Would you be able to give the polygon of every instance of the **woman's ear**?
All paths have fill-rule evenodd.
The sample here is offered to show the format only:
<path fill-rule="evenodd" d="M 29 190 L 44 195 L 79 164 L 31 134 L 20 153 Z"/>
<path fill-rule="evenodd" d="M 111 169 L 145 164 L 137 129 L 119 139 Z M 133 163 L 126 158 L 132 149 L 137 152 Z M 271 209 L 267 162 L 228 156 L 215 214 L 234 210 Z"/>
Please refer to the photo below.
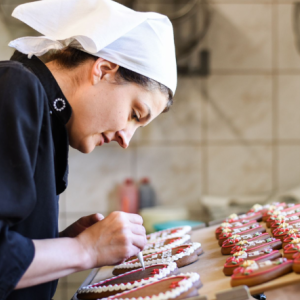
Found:
<path fill-rule="evenodd" d="M 91 76 L 93 85 L 95 85 L 101 81 L 102 80 L 106 80 L 114 82 L 116 74 L 120 66 L 116 64 L 108 61 L 102 58 L 98 58 L 93 64 L 91 72 Z"/>

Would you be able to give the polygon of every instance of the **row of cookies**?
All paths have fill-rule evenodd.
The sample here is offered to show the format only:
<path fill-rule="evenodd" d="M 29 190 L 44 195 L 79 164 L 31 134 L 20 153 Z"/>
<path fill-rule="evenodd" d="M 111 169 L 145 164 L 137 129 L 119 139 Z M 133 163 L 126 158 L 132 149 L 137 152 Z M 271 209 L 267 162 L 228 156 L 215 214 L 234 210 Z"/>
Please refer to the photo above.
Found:
<path fill-rule="evenodd" d="M 300 268 L 300 256 L 295 253 L 295 246 L 297 241 L 294 236 L 284 236 L 291 240 L 286 240 L 287 246 L 284 250 L 284 258 L 277 249 L 281 249 L 283 240 L 283 235 L 281 232 L 282 238 L 277 237 L 282 228 L 289 228 L 298 221 L 300 215 L 300 205 L 294 205 L 283 203 L 274 203 L 264 207 L 256 204 L 247 214 L 238 217 L 238 221 L 236 216 L 228 218 L 216 231 L 216 235 L 222 248 L 221 253 L 225 255 L 231 254 L 232 256 L 226 260 L 223 271 L 226 276 L 232 276 L 231 281 L 231 286 L 244 285 L 253 286 L 276 278 L 290 272 L 294 269 L 297 273 Z M 271 228 L 271 236 L 266 232 L 265 227 L 252 220 L 259 221 L 261 220 L 266 222 L 266 227 Z M 217 231 L 221 233 L 217 237 Z M 293 254 L 287 253 L 292 251 Z M 247 226 L 245 226 L 245 219 Z M 278 213 L 279 210 L 282 214 Z"/>
<path fill-rule="evenodd" d="M 145 269 L 144 271 L 137 257 L 131 257 L 121 264 L 114 267 L 112 274 L 115 276 L 94 284 L 83 287 L 78 290 L 77 295 L 77 299 L 101 299 L 105 298 L 112 299 L 134 299 L 141 298 L 157 300 L 175 299 L 185 297 L 195 296 L 198 294 L 197 290 L 201 285 L 200 276 L 196 273 L 178 274 L 180 268 L 196 261 L 203 251 L 200 243 L 191 243 L 191 235 L 187 234 L 192 230 L 190 225 L 156 232 L 147 236 L 148 243 L 142 252 L 144 257 Z"/>

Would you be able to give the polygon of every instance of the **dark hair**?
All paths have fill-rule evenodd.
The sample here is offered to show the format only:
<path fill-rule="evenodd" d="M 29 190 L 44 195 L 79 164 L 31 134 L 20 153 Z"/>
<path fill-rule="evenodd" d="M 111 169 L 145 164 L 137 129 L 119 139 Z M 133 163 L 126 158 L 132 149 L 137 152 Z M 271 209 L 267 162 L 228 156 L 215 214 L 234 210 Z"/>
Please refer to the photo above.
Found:
<path fill-rule="evenodd" d="M 120 66 L 119 65 L 117 83 L 124 81 L 138 84 L 148 90 L 158 89 L 164 94 L 168 95 L 168 101 L 166 107 L 163 112 L 167 112 L 170 108 L 173 103 L 173 94 L 171 90 L 164 85 L 156 81 L 145 76 L 130 70 Z M 66 47 L 66 48 L 56 51 L 52 53 L 47 57 L 47 61 L 54 61 L 59 65 L 64 68 L 69 69 L 73 69 L 79 66 L 88 60 L 93 60 L 95 61 L 99 58 L 97 57 L 72 47 Z"/>

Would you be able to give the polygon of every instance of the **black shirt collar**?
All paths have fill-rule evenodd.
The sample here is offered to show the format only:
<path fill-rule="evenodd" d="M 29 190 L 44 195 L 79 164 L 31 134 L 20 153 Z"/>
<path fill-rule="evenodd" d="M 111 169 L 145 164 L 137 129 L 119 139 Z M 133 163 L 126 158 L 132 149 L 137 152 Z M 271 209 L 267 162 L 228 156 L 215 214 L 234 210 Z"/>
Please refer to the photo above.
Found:
<path fill-rule="evenodd" d="M 16 51 L 12 57 L 11 60 L 19 61 L 28 68 L 32 70 L 40 80 L 46 92 L 48 99 L 50 107 L 52 111 L 64 125 L 68 122 L 70 118 L 72 113 L 72 109 L 69 103 L 60 88 L 57 82 L 51 72 L 43 62 L 34 55 L 30 60 L 26 55 Z"/>

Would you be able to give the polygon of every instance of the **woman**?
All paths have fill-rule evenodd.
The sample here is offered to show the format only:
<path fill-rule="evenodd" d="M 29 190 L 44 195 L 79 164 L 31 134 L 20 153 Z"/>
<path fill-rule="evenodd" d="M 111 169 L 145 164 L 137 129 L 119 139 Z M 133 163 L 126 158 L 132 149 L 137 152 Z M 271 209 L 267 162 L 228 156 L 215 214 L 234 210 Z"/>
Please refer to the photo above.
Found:
<path fill-rule="evenodd" d="M 167 17 L 154 13 L 138 13 L 109 0 L 48 0 L 21 5 L 13 12 L 14 16 L 44 35 L 40 37 L 24 37 L 11 42 L 10 46 L 17 49 L 10 61 L 0 62 L 0 208 L 0 299 L 51 299 L 55 291 L 57 279 L 77 271 L 107 265 L 116 264 L 137 253 L 143 248 L 146 242 L 142 218 L 138 215 L 115 212 L 104 218 L 100 213 L 82 218 L 58 235 L 58 195 L 64 191 L 67 185 L 68 167 L 68 145 L 84 153 L 89 153 L 97 146 L 114 141 L 118 142 L 121 147 L 126 148 L 136 129 L 147 124 L 171 105 L 176 86 L 176 66 L 172 27 Z M 46 65 L 37 57 L 54 49 Z"/>

